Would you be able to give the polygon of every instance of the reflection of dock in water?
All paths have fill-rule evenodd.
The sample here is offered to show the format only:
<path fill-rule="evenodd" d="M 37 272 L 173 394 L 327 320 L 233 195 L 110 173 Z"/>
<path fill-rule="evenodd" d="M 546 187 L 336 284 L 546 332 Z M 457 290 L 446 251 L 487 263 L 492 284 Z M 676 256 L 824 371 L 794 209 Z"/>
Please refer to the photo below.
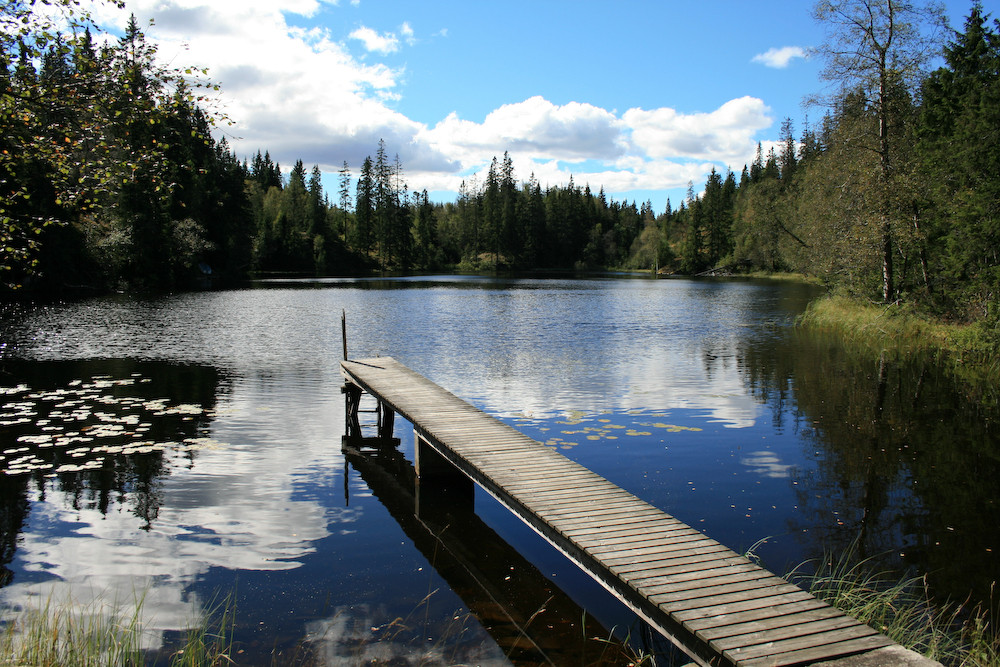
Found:
<path fill-rule="evenodd" d="M 606 639 L 610 634 L 597 620 L 588 614 L 477 516 L 468 497 L 469 488 L 449 488 L 433 485 L 430 489 L 416 486 L 416 471 L 399 451 L 387 447 L 365 451 L 345 444 L 344 456 L 415 545 L 490 634 L 507 657 L 516 665 L 597 664 L 602 653 L 615 654 L 615 647 L 590 639 L 596 637 Z"/>
<path fill-rule="evenodd" d="M 472 481 L 484 489 L 658 631 L 703 665 L 734 665 L 750 667 L 809 664 L 832 661 L 831 665 L 937 664 L 894 644 L 891 640 L 580 465 L 479 410 L 389 357 L 341 362 L 346 381 L 348 432 L 345 442 L 361 439 L 356 412 L 364 392 L 379 401 L 380 437 L 390 436 L 391 412 L 397 412 L 414 424 L 416 473 L 421 492 L 445 479 L 471 494 Z"/>

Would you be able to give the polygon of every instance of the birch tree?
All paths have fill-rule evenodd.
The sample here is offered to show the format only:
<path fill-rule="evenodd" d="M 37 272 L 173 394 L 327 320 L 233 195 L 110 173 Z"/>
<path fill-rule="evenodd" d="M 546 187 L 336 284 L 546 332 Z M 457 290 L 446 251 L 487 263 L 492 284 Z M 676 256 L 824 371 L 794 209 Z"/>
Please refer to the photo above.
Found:
<path fill-rule="evenodd" d="M 900 89 L 915 91 L 929 58 L 938 52 L 945 22 L 943 10 L 939 4 L 914 2 L 903 0 L 819 0 L 814 6 L 813 17 L 825 27 L 826 39 L 814 52 L 824 60 L 823 77 L 835 84 L 837 99 L 848 93 L 860 94 L 876 121 L 858 141 L 854 150 L 872 153 L 878 161 L 871 186 L 876 190 L 873 228 L 877 230 L 882 266 L 881 296 L 885 302 L 893 301 L 895 293 L 893 258 L 895 243 L 891 206 L 897 144 L 902 133 L 902 117 L 894 100 Z"/>

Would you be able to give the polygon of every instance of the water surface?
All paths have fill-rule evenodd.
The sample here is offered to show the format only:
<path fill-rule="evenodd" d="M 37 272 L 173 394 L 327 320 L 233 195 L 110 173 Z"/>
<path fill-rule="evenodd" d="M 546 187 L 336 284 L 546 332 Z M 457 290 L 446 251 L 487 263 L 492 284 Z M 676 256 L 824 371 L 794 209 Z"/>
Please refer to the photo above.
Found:
<path fill-rule="evenodd" d="M 128 601 L 141 593 L 150 649 L 168 651 L 182 631 L 224 595 L 234 596 L 238 644 L 247 665 L 311 655 L 322 664 L 355 664 L 369 658 L 495 664 L 575 661 L 601 650 L 581 637 L 615 627 L 642 641 L 641 625 L 602 590 L 484 494 L 475 497 L 475 512 L 448 502 L 416 519 L 412 510 L 412 430 L 398 422 L 399 454 L 372 460 L 342 453 L 341 312 L 347 313 L 350 356 L 391 355 L 432 380 L 740 552 L 751 546 L 774 571 L 851 546 L 887 566 L 927 575 L 939 596 L 985 596 L 998 573 L 997 414 L 930 362 L 898 363 L 876 354 L 848 352 L 834 341 L 795 330 L 791 323 L 816 291 L 807 286 L 759 281 L 491 279 L 447 276 L 384 280 L 274 281 L 249 289 L 137 299 L 120 296 L 8 310 L 2 324 L 0 438 L 0 597 L 15 608 L 43 598 Z"/>

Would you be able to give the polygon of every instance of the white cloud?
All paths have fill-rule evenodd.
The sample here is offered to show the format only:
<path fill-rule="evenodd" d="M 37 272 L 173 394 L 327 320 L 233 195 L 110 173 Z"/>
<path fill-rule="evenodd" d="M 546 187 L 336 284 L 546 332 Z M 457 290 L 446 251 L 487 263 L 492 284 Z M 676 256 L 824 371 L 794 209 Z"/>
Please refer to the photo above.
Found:
<path fill-rule="evenodd" d="M 564 184 L 572 173 L 576 184 L 589 183 L 595 190 L 603 185 L 609 194 L 639 189 L 684 188 L 689 180 L 701 184 L 711 167 L 739 169 L 753 159 L 757 133 L 773 124 L 763 100 L 747 96 L 730 101 L 711 112 L 687 113 L 667 107 L 616 112 L 579 100 L 559 105 L 539 95 L 501 105 L 481 119 L 467 119 L 454 112 L 432 123 L 415 121 L 400 110 L 403 71 L 379 62 L 375 54 L 389 53 L 417 41 L 411 23 L 403 22 L 395 33 L 380 33 L 362 26 L 343 39 L 361 41 L 371 59 L 359 60 L 329 29 L 294 27 L 289 18 L 314 16 L 328 0 L 251 0 L 223 9 L 208 0 L 133 0 L 128 9 L 144 24 L 149 17 L 156 21 L 146 34 L 158 44 L 162 59 L 176 66 L 207 66 L 212 80 L 223 86 L 218 103 L 234 124 L 221 130 L 239 157 L 248 157 L 262 149 L 287 168 L 299 158 L 331 175 L 346 161 L 356 171 L 383 138 L 390 155 L 399 155 L 411 190 L 453 191 L 474 172 L 485 172 L 492 158 L 509 150 L 519 179 L 526 179 L 533 172 L 542 184 Z M 115 19 L 121 26 L 128 14 L 119 14 Z"/>
<path fill-rule="evenodd" d="M 666 107 L 652 110 L 630 109 L 619 117 L 606 109 L 575 102 L 559 106 L 539 96 L 514 104 L 507 104 L 488 114 L 482 123 L 461 119 L 454 113 L 419 135 L 418 141 L 454 158 L 461 166 L 460 173 L 438 174 L 418 186 L 430 189 L 455 191 L 471 172 L 485 173 L 492 158 L 510 152 L 518 179 L 526 180 L 532 173 L 541 184 L 566 184 L 572 175 L 576 185 L 590 184 L 595 191 L 603 186 L 608 193 L 683 188 L 690 182 L 701 184 L 713 166 L 720 171 L 730 167 L 737 171 L 753 159 L 756 148 L 755 133 L 772 125 L 768 107 L 758 98 L 745 97 L 731 100 L 712 112 L 685 114 Z"/>
<path fill-rule="evenodd" d="M 756 145 L 753 137 L 757 132 L 770 126 L 773 122 L 769 115 L 769 108 L 759 98 L 743 97 L 725 103 L 716 110 L 708 113 L 683 114 L 666 107 L 652 110 L 630 109 L 623 114 L 623 121 L 631 130 L 632 142 L 638 151 L 653 159 L 687 158 L 732 164 L 740 164 Z"/>
<path fill-rule="evenodd" d="M 396 98 L 400 72 L 381 63 L 360 63 L 324 29 L 306 29 L 289 26 L 286 14 L 309 16 L 317 11 L 320 3 L 310 0 L 289 0 L 278 4 L 269 0 L 255 0 L 223 8 L 206 0 L 136 0 L 127 7 L 144 24 L 149 17 L 156 21 L 146 34 L 158 44 L 160 57 L 175 66 L 190 65 L 208 66 L 211 79 L 223 86 L 217 105 L 235 124 L 222 130 L 239 157 L 248 157 L 258 150 L 268 150 L 274 159 L 288 167 L 298 158 L 309 164 L 319 164 L 324 171 L 336 171 L 345 160 L 357 166 L 373 151 L 382 137 L 408 168 L 420 170 L 457 169 L 457 165 L 427 145 L 417 145 L 414 140 L 422 126 L 389 107 Z M 104 15 L 104 21 L 122 26 L 128 14 Z"/>
<path fill-rule="evenodd" d="M 384 55 L 398 51 L 399 47 L 399 38 L 393 33 L 380 34 L 370 28 L 363 26 L 350 33 L 350 38 L 361 41 L 365 47 L 370 52 L 377 52 Z"/>
<path fill-rule="evenodd" d="M 798 58 L 806 59 L 807 55 L 805 48 L 795 46 L 787 46 L 779 48 L 772 48 L 765 52 L 757 55 L 753 57 L 752 62 L 762 64 L 768 67 L 780 69 L 787 68 L 792 60 Z"/>
<path fill-rule="evenodd" d="M 413 45 L 415 42 L 415 35 L 414 31 L 408 22 L 404 22 L 399 30 L 401 34 L 408 44 Z"/>
<path fill-rule="evenodd" d="M 624 153 L 626 147 L 621 134 L 620 122 L 612 113 L 592 105 L 574 102 L 559 107 L 538 95 L 522 102 L 504 105 L 487 115 L 482 123 L 463 120 L 453 113 L 424 134 L 428 142 L 449 154 L 456 155 L 462 163 L 467 165 L 481 162 L 486 154 L 498 155 L 506 151 L 516 154 L 529 155 L 537 159 L 551 158 L 574 161 L 589 159 L 612 159 Z"/>

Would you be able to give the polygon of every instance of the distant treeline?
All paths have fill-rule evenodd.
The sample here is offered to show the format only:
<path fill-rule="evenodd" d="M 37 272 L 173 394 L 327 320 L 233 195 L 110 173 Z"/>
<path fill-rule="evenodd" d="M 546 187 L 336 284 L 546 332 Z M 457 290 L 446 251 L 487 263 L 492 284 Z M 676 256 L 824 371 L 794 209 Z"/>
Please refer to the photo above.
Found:
<path fill-rule="evenodd" d="M 533 176 L 518 181 L 509 154 L 494 160 L 485 176 L 463 183 L 456 202 L 431 203 L 426 192 L 410 192 L 398 157 L 390 158 L 383 142 L 354 175 L 345 162 L 334 198 L 323 191 L 321 170 L 298 161 L 286 176 L 266 151 L 242 160 L 210 133 L 218 118 L 201 110 L 199 71 L 163 70 L 134 20 L 119 41 L 96 50 L 86 17 L 78 16 L 72 36 L 58 33 L 21 3 L 4 3 L 1 80 L 0 153 L 3 282 L 8 289 L 120 288 L 170 289 L 206 280 L 234 280 L 269 272 L 327 275 L 406 270 L 635 269 L 691 274 L 709 271 L 792 271 L 812 275 L 848 291 L 887 302 L 904 297 L 955 319 L 996 321 L 1000 272 L 1000 23 L 984 15 L 977 1 L 961 31 L 952 31 L 940 69 L 915 79 L 884 61 L 878 77 L 848 77 L 824 119 L 795 136 L 791 120 L 783 121 L 779 148 L 763 152 L 739 173 L 712 171 L 699 195 L 691 183 L 685 201 L 655 213 L 650 203 L 618 202 L 585 185 L 542 186 Z M 56 3 L 71 12 L 71 0 Z"/>

